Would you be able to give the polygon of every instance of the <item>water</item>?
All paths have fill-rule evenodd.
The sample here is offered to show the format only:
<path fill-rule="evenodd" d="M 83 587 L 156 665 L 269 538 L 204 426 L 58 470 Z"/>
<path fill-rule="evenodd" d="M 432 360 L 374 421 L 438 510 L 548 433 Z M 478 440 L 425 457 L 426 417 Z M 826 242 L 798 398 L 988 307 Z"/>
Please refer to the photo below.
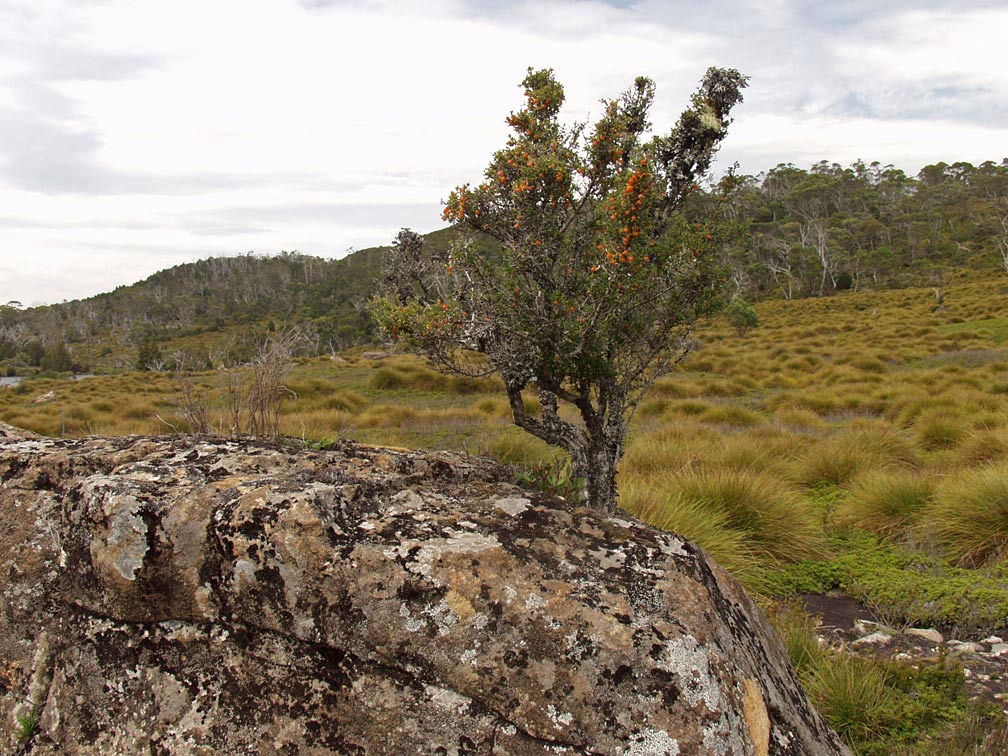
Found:
<path fill-rule="evenodd" d="M 14 386 L 26 379 L 24 376 L 0 376 L 0 386 Z M 94 374 L 77 374 L 67 380 L 79 380 L 87 378 L 94 377 Z"/>

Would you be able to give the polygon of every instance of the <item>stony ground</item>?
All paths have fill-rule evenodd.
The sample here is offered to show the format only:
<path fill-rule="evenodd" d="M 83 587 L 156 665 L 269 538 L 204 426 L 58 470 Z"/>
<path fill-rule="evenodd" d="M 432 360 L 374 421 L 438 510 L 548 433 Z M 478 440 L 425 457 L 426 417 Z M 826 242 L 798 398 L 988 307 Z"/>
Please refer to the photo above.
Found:
<path fill-rule="evenodd" d="M 822 644 L 854 653 L 898 660 L 914 664 L 952 659 L 963 665 L 966 694 L 973 700 L 996 702 L 1008 715 L 1008 631 L 981 637 L 971 637 L 940 631 L 934 628 L 891 628 L 878 621 L 868 609 L 844 595 L 803 595 L 802 600 L 806 610 L 820 619 L 817 634 Z"/>

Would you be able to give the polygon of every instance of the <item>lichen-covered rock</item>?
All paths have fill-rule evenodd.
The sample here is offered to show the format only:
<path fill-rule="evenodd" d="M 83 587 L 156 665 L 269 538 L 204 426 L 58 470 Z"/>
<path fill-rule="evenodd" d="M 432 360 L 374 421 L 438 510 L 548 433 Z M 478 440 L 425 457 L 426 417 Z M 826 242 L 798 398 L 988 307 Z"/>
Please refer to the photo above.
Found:
<path fill-rule="evenodd" d="M 35 706 L 41 716 L 31 751 L 37 754 L 622 754 L 634 756 L 812 754 L 849 753 L 810 707 L 763 615 L 735 582 L 693 545 L 625 517 L 608 517 L 517 489 L 489 462 L 464 457 L 345 445 L 327 452 L 308 451 L 259 440 L 132 438 L 59 441 L 0 428 L 0 560 L 3 600 L 0 628 L 0 713 L 9 723 Z"/>

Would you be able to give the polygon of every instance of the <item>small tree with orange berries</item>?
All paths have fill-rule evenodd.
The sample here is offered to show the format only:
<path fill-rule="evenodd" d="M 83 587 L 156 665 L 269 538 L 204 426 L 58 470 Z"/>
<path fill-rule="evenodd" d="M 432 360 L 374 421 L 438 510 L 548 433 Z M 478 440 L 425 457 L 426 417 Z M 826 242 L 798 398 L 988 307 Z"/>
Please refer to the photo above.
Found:
<path fill-rule="evenodd" d="M 685 197 L 696 190 L 726 132 L 732 107 L 741 101 L 746 78 L 733 69 L 710 68 L 674 128 L 666 136 L 650 135 L 648 116 L 654 97 L 654 82 L 642 76 L 618 99 L 603 102 L 604 112 L 595 125 L 564 126 L 557 119 L 565 94 L 550 70 L 529 71 L 524 81 L 525 106 L 506 119 L 513 131 L 504 148 L 495 153 L 481 184 L 456 187 L 446 202 L 444 217 L 464 233 L 445 255 L 424 255 L 422 237 L 404 228 L 395 241 L 386 269 L 387 294 L 375 302 L 374 311 L 388 335 L 404 339 L 446 369 L 468 374 L 495 371 L 503 378 L 515 424 L 569 454 L 573 474 L 584 481 L 584 501 L 595 510 L 612 511 L 616 505 L 616 475 L 630 417 L 647 387 L 688 353 L 692 325 L 717 304 L 722 280 L 713 255 L 719 231 L 715 219 L 686 221 L 679 211 Z M 542 412 L 529 411 L 522 394 L 530 389 L 537 393 Z"/>

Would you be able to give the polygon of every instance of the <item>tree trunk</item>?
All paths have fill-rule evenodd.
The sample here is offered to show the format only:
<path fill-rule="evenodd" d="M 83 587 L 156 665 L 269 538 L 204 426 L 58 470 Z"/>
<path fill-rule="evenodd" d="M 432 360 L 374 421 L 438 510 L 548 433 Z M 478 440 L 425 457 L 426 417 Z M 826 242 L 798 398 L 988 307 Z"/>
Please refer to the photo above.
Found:
<path fill-rule="evenodd" d="M 577 455 L 571 454 L 573 474 L 582 481 L 582 493 L 585 505 L 596 511 L 610 513 L 617 509 L 617 493 L 616 478 L 618 459 L 618 450 L 609 447 L 603 442 L 593 444 L 593 448 L 582 450 Z"/>
<path fill-rule="evenodd" d="M 540 388 L 539 396 L 542 407 L 542 419 L 534 417 L 525 412 L 520 385 L 507 385 L 509 402 L 516 425 L 550 444 L 564 449 L 570 457 L 572 475 L 581 482 L 582 497 L 587 507 L 605 513 L 615 512 L 617 495 L 616 480 L 617 465 L 622 455 L 622 446 L 625 430 L 621 403 L 615 416 L 611 406 L 608 420 L 604 422 L 596 415 L 590 412 L 582 429 L 559 418 L 556 395 Z"/>

